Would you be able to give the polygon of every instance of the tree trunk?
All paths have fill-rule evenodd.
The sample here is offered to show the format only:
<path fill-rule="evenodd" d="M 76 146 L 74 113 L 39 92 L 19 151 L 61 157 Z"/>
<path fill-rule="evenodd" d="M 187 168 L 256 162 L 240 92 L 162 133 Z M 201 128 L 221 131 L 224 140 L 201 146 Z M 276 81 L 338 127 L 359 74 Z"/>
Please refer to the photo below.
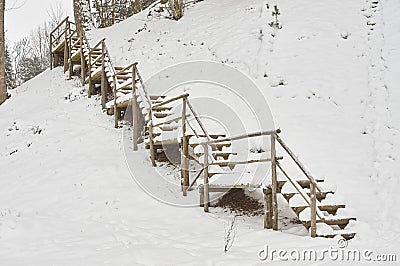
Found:
<path fill-rule="evenodd" d="M 5 80 L 5 41 L 4 22 L 5 4 L 5 0 L 0 0 L 0 106 L 7 98 L 7 90 Z"/>

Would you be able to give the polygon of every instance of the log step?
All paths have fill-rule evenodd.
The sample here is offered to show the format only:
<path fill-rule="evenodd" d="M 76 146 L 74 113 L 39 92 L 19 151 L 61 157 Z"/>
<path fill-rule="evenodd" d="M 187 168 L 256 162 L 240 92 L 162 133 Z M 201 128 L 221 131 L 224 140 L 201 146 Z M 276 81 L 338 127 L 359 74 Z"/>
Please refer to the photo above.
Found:
<path fill-rule="evenodd" d="M 338 209 L 341 208 L 345 208 L 345 205 L 343 204 L 336 205 L 332 205 L 328 204 L 330 205 L 318 205 L 316 206 L 320 209 L 319 210 L 328 212 L 329 214 L 334 215 L 336 214 Z M 309 206 L 304 205 L 306 206 L 301 206 L 291 207 L 297 215 L 298 215 Z"/>
<path fill-rule="evenodd" d="M 167 112 L 169 113 L 161 112 L 155 112 L 153 113 L 154 117 L 159 118 L 163 118 L 167 117 L 171 115 L 171 113 Z"/>
<path fill-rule="evenodd" d="M 154 101 L 158 100 L 163 101 L 161 100 L 166 98 L 166 96 L 151 95 L 149 96 L 150 100 Z"/>
<path fill-rule="evenodd" d="M 173 107 L 163 106 L 159 106 L 161 107 L 155 107 L 151 109 L 154 111 L 158 112 L 162 111 L 160 112 L 165 111 L 171 111 L 169 110 L 173 109 Z"/>
<path fill-rule="evenodd" d="M 330 218 L 322 220 L 319 220 L 317 216 L 317 223 L 324 223 L 328 225 L 335 226 L 333 225 L 339 226 L 339 228 L 343 229 L 348 225 L 350 221 L 354 221 L 357 219 L 353 217 L 346 217 Z M 308 229 L 311 227 L 311 221 L 307 220 L 303 221 L 301 221 L 304 226 Z"/>
<path fill-rule="evenodd" d="M 324 199 L 326 198 L 327 194 L 332 194 L 336 193 L 332 191 L 322 192 L 317 191 L 316 194 L 317 200 L 320 202 Z M 299 194 L 298 192 L 295 192 L 291 193 L 281 193 L 285 199 L 289 202 L 289 201 L 294 195 Z M 310 197 L 310 193 L 307 193 L 309 197 Z"/>
<path fill-rule="evenodd" d="M 333 238 L 339 235 L 345 239 L 348 240 L 353 239 L 356 234 L 356 233 L 345 230 L 338 230 L 330 234 L 317 234 L 317 237 L 332 238 Z"/>
<path fill-rule="evenodd" d="M 310 189 L 310 183 L 311 183 L 308 179 L 306 180 L 300 179 L 302 180 L 293 180 L 295 181 L 304 189 Z M 278 185 L 278 193 L 281 193 L 281 191 L 284 185 L 290 181 L 284 180 L 279 180 L 277 181 Z M 324 179 L 316 179 L 316 182 L 321 183 L 325 182 L 324 181 Z"/>

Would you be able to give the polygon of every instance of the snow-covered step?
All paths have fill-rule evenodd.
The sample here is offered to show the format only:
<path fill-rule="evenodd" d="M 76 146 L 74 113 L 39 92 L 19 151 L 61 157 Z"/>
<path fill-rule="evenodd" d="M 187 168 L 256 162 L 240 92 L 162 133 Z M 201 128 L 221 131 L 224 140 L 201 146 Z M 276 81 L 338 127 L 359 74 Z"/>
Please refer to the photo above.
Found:
<path fill-rule="evenodd" d="M 336 192 L 332 191 L 324 191 L 320 192 L 318 191 L 317 190 L 316 195 L 317 200 L 321 202 L 324 198 L 325 199 L 328 194 L 333 194 Z M 293 196 L 300 194 L 300 193 L 296 191 L 297 192 L 293 192 L 281 193 L 288 202 Z M 310 197 L 310 194 L 307 190 L 306 194 L 307 192 L 308 197 Z"/>

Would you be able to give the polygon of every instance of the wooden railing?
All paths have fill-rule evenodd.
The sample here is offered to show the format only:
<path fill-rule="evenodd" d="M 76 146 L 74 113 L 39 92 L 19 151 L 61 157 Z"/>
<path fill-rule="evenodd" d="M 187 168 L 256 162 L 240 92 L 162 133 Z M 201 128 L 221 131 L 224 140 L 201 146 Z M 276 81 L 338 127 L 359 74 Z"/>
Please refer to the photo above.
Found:
<path fill-rule="evenodd" d="M 60 44 L 64 44 L 64 71 L 67 71 L 68 64 L 67 63 L 69 50 L 68 52 L 68 46 L 66 45 L 70 38 L 71 34 L 71 32 L 75 30 L 75 23 L 69 21 L 69 17 L 66 17 L 65 19 L 60 22 L 50 34 L 50 68 L 52 69 L 54 66 L 54 51 L 58 48 L 62 48 Z"/>
<path fill-rule="evenodd" d="M 312 175 L 305 167 L 300 161 L 296 155 L 295 155 L 277 133 L 273 137 L 276 141 L 290 157 L 310 182 L 310 196 L 302 192 L 297 183 L 297 182 L 293 181 L 286 172 L 283 168 L 281 164 L 275 162 L 275 167 L 273 164 L 273 168 L 278 166 L 284 175 L 300 194 L 310 208 L 311 214 L 310 220 L 311 226 L 311 237 L 316 237 L 317 233 L 316 231 L 317 215 L 320 221 L 324 221 L 324 215 L 322 214 L 317 206 L 317 192 L 322 193 L 323 191 Z"/>
<path fill-rule="evenodd" d="M 201 129 L 203 135 L 209 140 L 211 139 L 203 123 L 191 104 L 189 100 L 189 96 L 188 92 L 183 94 L 172 98 L 166 99 L 159 103 L 151 105 L 149 116 L 150 119 L 148 123 L 150 153 L 150 155 L 153 166 L 156 166 L 156 159 L 154 147 L 154 132 L 153 134 L 154 127 L 157 127 L 175 122 L 181 121 L 181 134 L 180 138 L 181 154 L 181 182 L 183 194 L 185 197 L 189 188 L 193 186 L 195 181 L 197 180 L 201 173 L 198 173 L 194 182 L 190 185 L 189 175 L 190 175 L 189 169 L 190 161 L 194 161 L 202 167 L 203 165 L 195 156 L 191 156 L 190 151 L 189 138 L 192 136 L 188 134 L 188 126 L 198 139 L 200 136 L 188 118 L 194 116 L 194 121 Z M 176 118 L 167 120 L 157 124 L 153 124 L 153 111 L 170 103 L 176 102 L 178 101 L 182 101 L 182 112 L 181 116 Z"/>
<path fill-rule="evenodd" d="M 272 177 L 270 189 L 271 193 L 270 198 L 266 203 L 267 208 L 265 222 L 265 228 L 278 230 L 278 208 L 277 195 L 278 191 L 277 168 L 278 167 L 291 184 L 305 201 L 306 205 L 310 207 L 311 213 L 310 219 L 311 225 L 311 236 L 316 237 L 316 228 L 317 216 L 321 222 L 324 220 L 324 216 L 321 211 L 317 208 L 317 191 L 322 193 L 322 189 L 318 184 L 311 174 L 289 148 L 278 134 L 282 131 L 278 130 L 259 132 L 232 137 L 223 138 L 219 139 L 206 141 L 201 143 L 204 153 L 204 163 L 203 168 L 204 182 L 203 186 L 204 198 L 204 211 L 208 212 L 209 204 L 209 165 L 215 165 L 226 166 L 230 165 L 271 162 L 271 173 Z M 263 136 L 270 136 L 271 142 L 271 157 L 263 159 L 242 161 L 216 162 L 214 163 L 209 161 L 210 155 L 209 147 L 216 143 L 229 142 Z M 308 196 L 296 181 L 289 177 L 289 176 L 279 161 L 284 158 L 280 156 L 277 156 L 276 143 L 278 143 L 289 156 L 294 161 L 298 167 L 304 174 L 310 182 L 310 196 Z"/>
<path fill-rule="evenodd" d="M 154 105 L 150 105 L 149 116 L 148 126 L 149 134 L 150 154 L 153 167 L 154 166 L 156 166 L 155 158 L 154 141 L 154 132 L 153 132 L 155 125 L 153 123 L 153 111 L 158 108 L 167 105 L 167 104 L 181 100 L 183 101 L 183 109 L 182 116 L 179 118 L 173 119 L 177 121 L 182 120 L 182 127 L 183 137 L 186 133 L 186 118 L 187 120 L 186 113 L 187 99 L 189 95 L 189 94 L 185 93 L 176 97 L 165 100 L 160 103 Z M 173 122 L 174 121 L 165 121 L 162 123 L 160 123 L 155 126 L 162 126 L 161 125 Z"/>
<path fill-rule="evenodd" d="M 210 140 L 201 143 L 203 148 L 204 156 L 204 168 L 203 172 L 204 176 L 204 203 L 203 207 L 205 212 L 208 212 L 209 206 L 209 166 L 215 164 L 209 162 L 209 157 L 210 153 L 209 151 L 209 147 L 218 143 L 225 142 L 229 142 L 251 138 L 258 137 L 267 136 L 271 136 L 271 140 L 273 137 L 279 130 L 269 131 L 259 132 L 232 137 L 222 138 L 223 139 Z M 272 162 L 272 164 L 276 164 L 277 157 L 275 148 L 271 147 L 271 158 L 261 159 L 255 160 L 251 160 L 236 162 L 229 162 L 228 165 L 244 164 L 253 163 Z M 272 181 L 272 200 L 274 208 L 273 217 L 276 222 L 273 224 L 277 224 L 278 213 L 277 208 L 277 200 L 276 196 L 277 190 L 276 167 L 275 170 L 275 174 L 273 170 Z"/>

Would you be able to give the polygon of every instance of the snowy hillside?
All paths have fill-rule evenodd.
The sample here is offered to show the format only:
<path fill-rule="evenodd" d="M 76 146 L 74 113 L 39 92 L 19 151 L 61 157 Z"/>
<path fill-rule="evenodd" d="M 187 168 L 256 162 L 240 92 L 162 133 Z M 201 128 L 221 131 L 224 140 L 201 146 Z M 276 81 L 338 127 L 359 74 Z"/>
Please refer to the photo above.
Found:
<path fill-rule="evenodd" d="M 400 79 L 398 73 L 400 66 L 400 2 L 395 0 L 313 1 L 262 1 L 206 0 L 190 6 L 179 22 L 148 16 L 146 11 L 109 28 L 91 31 L 89 36 L 93 44 L 105 37 L 114 62 L 124 66 L 137 61 L 144 80 L 169 65 L 191 60 L 210 60 L 230 64 L 250 76 L 264 93 L 274 116 L 276 126 L 282 129 L 282 135 L 312 173 L 334 185 L 346 202 L 348 212 L 358 218 L 352 228 L 358 235 L 348 243 L 351 248 L 370 249 L 377 253 L 397 253 L 400 242 L 399 215 L 400 163 Z M 337 239 L 310 238 L 301 226 L 284 226 L 281 218 L 282 233 L 262 229 L 262 217 L 237 217 L 235 241 L 228 252 L 224 253 L 224 232 L 233 215 L 214 208 L 206 215 L 201 208 L 180 208 L 161 203 L 148 196 L 133 180 L 125 161 L 122 130 L 113 128 L 113 119 L 102 112 L 98 97 L 86 98 L 87 89 L 76 79 L 68 81 L 60 68 L 45 72 L 12 92 L 12 98 L 0 107 L 0 245 L 1 265 L 99 265 L 246 265 L 263 264 L 256 252 L 267 244 L 274 249 L 311 248 L 322 249 L 336 245 Z M 157 175 L 142 147 L 139 152 L 130 154 L 129 159 L 146 178 Z M 274 29 L 267 24 L 275 20 L 270 14 L 275 3 L 279 8 L 281 29 Z M 175 169 L 160 169 L 170 176 Z M 166 197 L 181 197 L 166 190 Z M 327 261 L 314 265 L 325 265 L 336 262 Z"/>

